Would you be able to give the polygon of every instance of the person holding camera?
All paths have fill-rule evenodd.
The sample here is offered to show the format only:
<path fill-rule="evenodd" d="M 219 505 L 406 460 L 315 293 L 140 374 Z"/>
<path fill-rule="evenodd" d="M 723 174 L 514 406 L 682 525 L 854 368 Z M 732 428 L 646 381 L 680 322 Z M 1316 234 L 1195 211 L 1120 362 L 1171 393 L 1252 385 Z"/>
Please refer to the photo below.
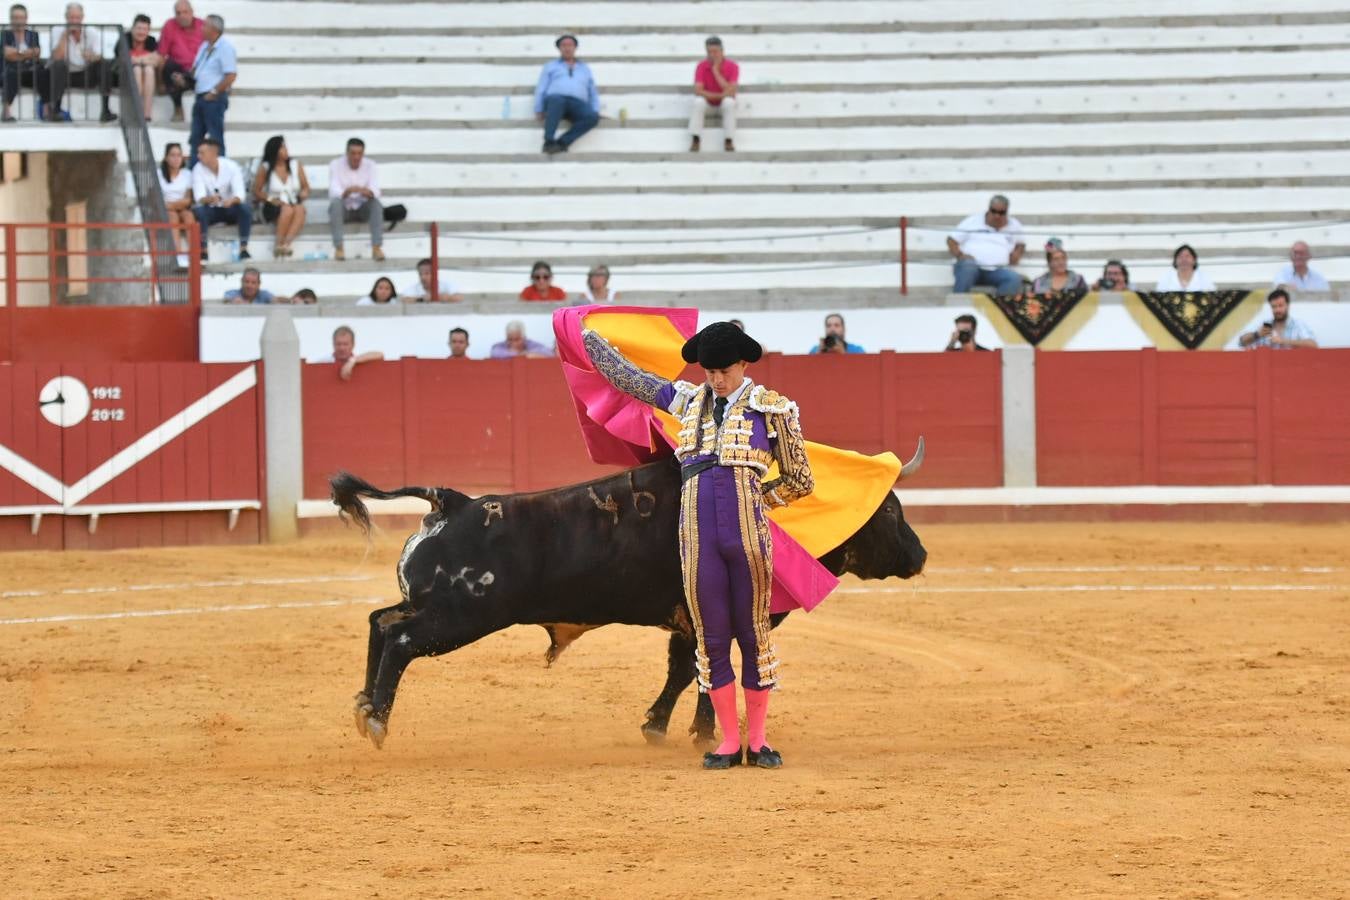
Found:
<path fill-rule="evenodd" d="M 1129 280 L 1128 269 L 1122 261 L 1115 259 L 1110 259 L 1105 264 L 1102 275 L 1092 287 L 1093 291 L 1105 291 L 1124 292 L 1133 290 Z"/>
<path fill-rule="evenodd" d="M 955 328 L 945 349 L 947 351 L 965 352 L 988 351 L 988 348 L 978 344 L 975 340 L 977 321 L 972 314 L 963 314 L 955 318 Z"/>
<path fill-rule="evenodd" d="M 1282 287 L 1270 292 L 1267 299 L 1271 310 L 1271 319 L 1262 323 L 1260 328 L 1240 336 L 1239 343 L 1243 348 L 1270 347 L 1274 349 L 1317 348 L 1318 344 L 1311 329 L 1303 323 L 1289 316 L 1290 296 Z"/>
<path fill-rule="evenodd" d="M 845 326 L 843 316 L 837 312 L 828 314 L 824 319 L 825 335 L 810 349 L 809 354 L 828 353 L 834 353 L 861 354 L 867 352 L 859 345 L 848 342 L 845 337 Z"/>

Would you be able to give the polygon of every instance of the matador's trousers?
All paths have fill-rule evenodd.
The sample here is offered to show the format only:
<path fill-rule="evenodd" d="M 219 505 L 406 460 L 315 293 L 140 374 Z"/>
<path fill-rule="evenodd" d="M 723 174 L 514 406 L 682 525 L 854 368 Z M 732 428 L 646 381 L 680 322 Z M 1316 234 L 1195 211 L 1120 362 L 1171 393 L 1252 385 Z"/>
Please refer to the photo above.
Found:
<path fill-rule="evenodd" d="M 732 638 L 739 644 L 742 660 L 742 685 L 752 691 L 776 686 L 778 661 L 770 637 L 770 606 L 772 575 L 772 539 L 764 513 L 758 473 L 751 467 L 716 465 L 694 476 L 683 484 L 679 533 L 684 588 L 697 639 L 696 662 L 699 687 L 704 693 L 736 681 L 730 658 Z"/>

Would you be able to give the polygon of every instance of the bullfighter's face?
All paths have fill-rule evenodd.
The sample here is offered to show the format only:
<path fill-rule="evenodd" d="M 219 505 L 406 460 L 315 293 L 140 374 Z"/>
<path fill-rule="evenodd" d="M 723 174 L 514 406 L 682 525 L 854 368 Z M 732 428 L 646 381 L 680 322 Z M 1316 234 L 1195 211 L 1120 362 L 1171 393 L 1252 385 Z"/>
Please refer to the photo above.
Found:
<path fill-rule="evenodd" d="M 724 368 L 710 369 L 705 370 L 709 387 L 717 397 L 726 397 L 742 384 L 748 364 L 742 360 Z"/>

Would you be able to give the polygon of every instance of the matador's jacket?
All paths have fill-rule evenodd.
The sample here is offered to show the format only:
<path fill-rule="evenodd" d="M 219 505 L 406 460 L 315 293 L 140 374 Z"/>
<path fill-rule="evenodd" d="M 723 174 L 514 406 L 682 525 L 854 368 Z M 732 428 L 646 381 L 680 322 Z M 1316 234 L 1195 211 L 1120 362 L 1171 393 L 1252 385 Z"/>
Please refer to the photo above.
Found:
<path fill-rule="evenodd" d="M 734 636 L 743 658 L 742 685 L 748 689 L 777 688 L 779 663 L 771 639 L 769 612 L 773 567 L 773 542 L 764 509 L 784 506 L 813 492 L 814 482 L 800 427 L 796 403 L 748 378 L 720 404 L 708 386 L 670 380 L 638 368 L 594 331 L 583 331 L 584 347 L 596 370 L 618 390 L 675 416 L 680 423 L 675 453 L 681 464 L 682 484 L 679 536 L 684 587 L 697 639 L 696 657 L 698 686 L 704 693 L 735 681 L 729 650 Z M 772 462 L 777 462 L 778 477 L 764 481 Z"/>

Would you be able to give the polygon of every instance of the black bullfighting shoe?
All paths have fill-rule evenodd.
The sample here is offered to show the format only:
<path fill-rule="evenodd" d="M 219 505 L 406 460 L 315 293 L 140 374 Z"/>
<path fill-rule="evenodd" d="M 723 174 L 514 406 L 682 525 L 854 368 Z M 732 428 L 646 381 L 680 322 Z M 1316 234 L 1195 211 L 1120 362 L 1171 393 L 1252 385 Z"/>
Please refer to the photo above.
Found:
<path fill-rule="evenodd" d="M 746 765 L 769 769 L 775 769 L 783 766 L 783 761 L 780 753 L 765 745 L 758 751 L 746 748 Z"/>
<path fill-rule="evenodd" d="M 736 752 L 728 754 L 719 754 L 712 752 L 704 753 L 703 768 L 717 770 L 728 769 L 742 764 L 742 752 L 739 746 Z"/>

